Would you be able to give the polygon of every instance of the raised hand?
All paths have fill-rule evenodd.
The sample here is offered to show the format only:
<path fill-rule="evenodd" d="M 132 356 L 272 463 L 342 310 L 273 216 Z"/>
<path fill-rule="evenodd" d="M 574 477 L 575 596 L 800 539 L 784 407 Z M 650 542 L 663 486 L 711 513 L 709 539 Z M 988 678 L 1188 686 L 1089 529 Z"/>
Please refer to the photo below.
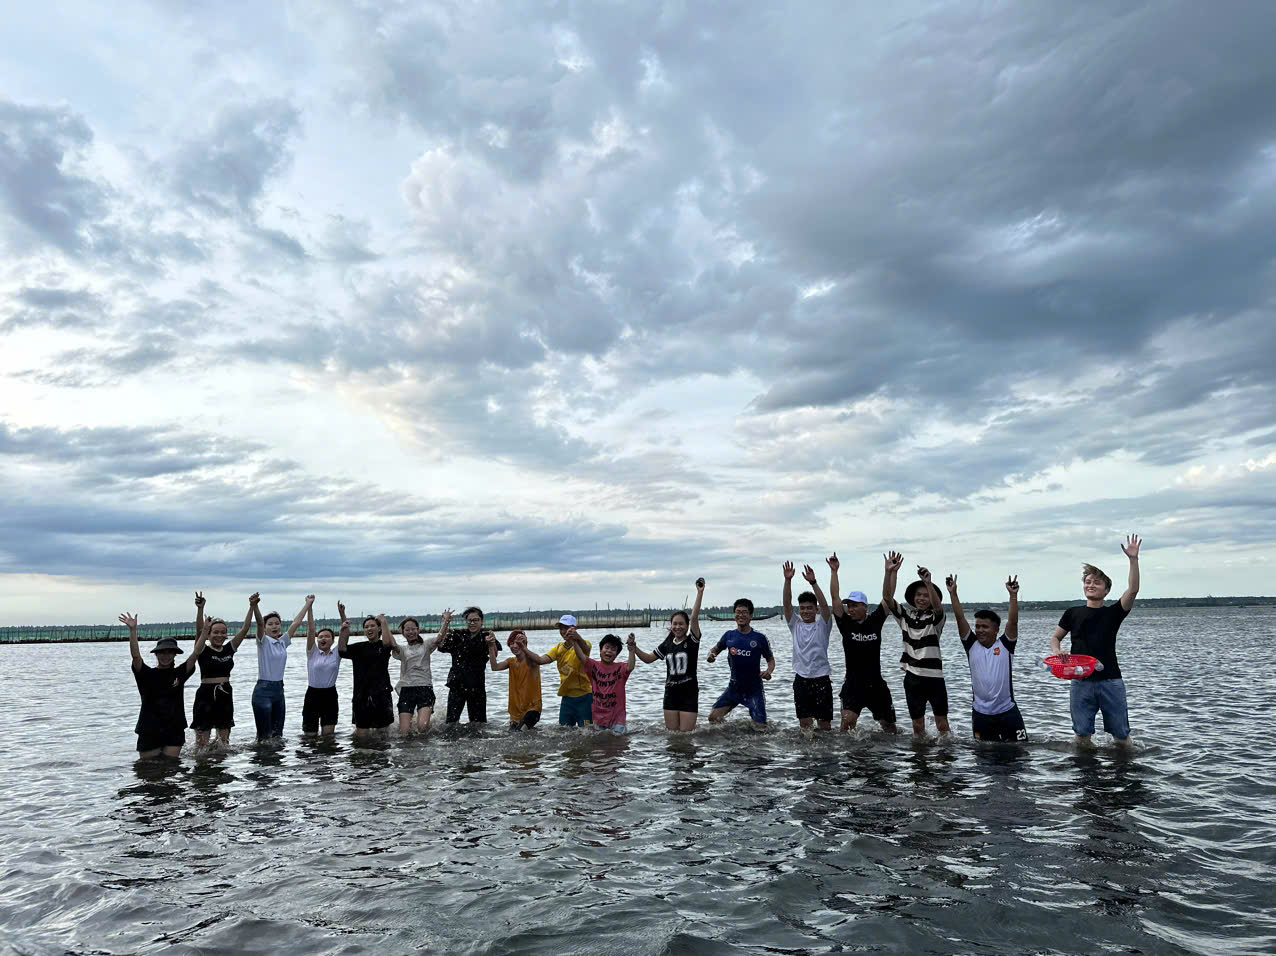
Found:
<path fill-rule="evenodd" d="M 131 630 L 135 630 L 138 624 L 138 620 L 137 616 L 124 611 L 119 616 L 118 620 L 125 625 Z"/>
<path fill-rule="evenodd" d="M 201 591 L 196 591 L 194 601 L 196 607 L 200 608 L 205 606 L 205 599 Z"/>
<path fill-rule="evenodd" d="M 885 563 L 885 569 L 889 572 L 898 571 L 902 565 L 903 559 L 902 553 L 890 551 L 884 555 Z"/>
<path fill-rule="evenodd" d="M 803 570 L 803 577 L 809 584 L 816 585 L 816 574 L 813 568 L 809 565 L 804 565 Z"/>
<path fill-rule="evenodd" d="M 206 618 L 203 625 L 203 634 L 205 638 L 209 637 L 214 623 L 214 618 L 210 617 Z"/>
<path fill-rule="evenodd" d="M 956 594 L 957 590 L 957 578 L 956 574 L 949 574 L 945 579 L 946 587 L 950 594 Z"/>
<path fill-rule="evenodd" d="M 696 579 L 695 584 L 697 591 L 703 592 L 705 588 L 705 580 L 702 576 Z"/>
<path fill-rule="evenodd" d="M 343 623 L 347 621 L 347 615 L 345 605 L 341 601 L 337 601 L 337 606 L 339 617 Z"/>
<path fill-rule="evenodd" d="M 918 578 L 928 585 L 931 583 L 931 572 L 926 568 L 922 566 L 918 566 L 917 569 Z"/>
<path fill-rule="evenodd" d="M 825 559 L 831 571 L 837 573 L 840 567 L 840 562 L 835 552 L 829 557 Z"/>
<path fill-rule="evenodd" d="M 260 600 L 260 596 L 259 592 L 255 592 L 249 596 L 249 602 L 251 607 L 255 607 L 259 604 Z"/>
<path fill-rule="evenodd" d="M 443 611 L 441 621 L 441 626 L 445 628 L 450 624 L 453 613 L 452 609 L 448 608 Z"/>
<path fill-rule="evenodd" d="M 783 573 L 785 580 L 790 580 L 795 576 L 796 570 L 795 565 L 790 561 L 785 561 L 782 567 Z"/>
<path fill-rule="evenodd" d="M 626 641 L 626 645 L 631 648 L 635 648 L 637 644 L 636 635 L 631 632 L 628 636 Z"/>
<path fill-rule="evenodd" d="M 1019 583 L 1017 580 L 1017 575 L 1009 577 L 1005 585 L 1007 590 L 1012 596 L 1017 594 L 1019 587 Z"/>
<path fill-rule="evenodd" d="M 1125 555 L 1132 560 L 1136 560 L 1139 556 L 1141 544 L 1141 539 L 1136 534 L 1129 534 L 1122 546 L 1122 550 Z"/>
<path fill-rule="evenodd" d="M 305 599 L 305 604 L 308 608 L 314 604 L 316 597 L 314 594 L 308 594 Z"/>
<path fill-rule="evenodd" d="M 487 644 L 494 646 L 496 645 L 497 641 L 496 635 L 492 632 L 484 632 L 484 637 Z"/>

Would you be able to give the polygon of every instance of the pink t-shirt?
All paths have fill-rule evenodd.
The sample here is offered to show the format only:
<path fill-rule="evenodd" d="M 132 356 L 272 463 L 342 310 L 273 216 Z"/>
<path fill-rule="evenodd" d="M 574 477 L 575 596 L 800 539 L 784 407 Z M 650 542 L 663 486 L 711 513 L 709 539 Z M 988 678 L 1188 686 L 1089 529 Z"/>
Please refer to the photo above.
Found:
<path fill-rule="evenodd" d="M 584 662 L 584 670 L 591 680 L 593 691 L 592 718 L 595 726 L 604 728 L 626 724 L 626 705 L 625 686 L 630 674 L 627 663 L 618 660 L 609 665 L 587 657 Z"/>

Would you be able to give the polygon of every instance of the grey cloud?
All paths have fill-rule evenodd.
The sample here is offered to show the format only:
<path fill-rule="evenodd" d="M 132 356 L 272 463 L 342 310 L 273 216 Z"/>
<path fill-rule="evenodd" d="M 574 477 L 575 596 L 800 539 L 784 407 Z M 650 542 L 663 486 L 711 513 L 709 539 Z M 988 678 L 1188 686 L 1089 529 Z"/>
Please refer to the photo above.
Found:
<path fill-rule="evenodd" d="M 96 293 L 83 289 L 72 289 L 47 286 L 29 286 L 19 290 L 13 298 L 15 306 L 0 326 L 0 334 L 24 328 L 43 327 L 58 329 L 87 329 L 99 325 L 109 313 L 109 307 L 105 299 Z"/>

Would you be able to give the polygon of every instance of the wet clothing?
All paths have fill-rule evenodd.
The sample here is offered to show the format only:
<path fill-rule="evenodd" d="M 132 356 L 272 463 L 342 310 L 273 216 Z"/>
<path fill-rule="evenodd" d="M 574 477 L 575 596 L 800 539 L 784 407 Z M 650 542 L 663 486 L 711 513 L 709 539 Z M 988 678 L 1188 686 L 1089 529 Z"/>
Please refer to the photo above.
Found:
<path fill-rule="evenodd" d="M 322 726 L 335 726 L 339 718 L 339 699 L 335 686 L 321 687 L 310 686 L 307 689 L 303 703 L 302 722 L 303 733 L 311 734 L 318 733 Z"/>
<path fill-rule="evenodd" d="M 137 752 L 143 752 L 167 746 L 180 746 L 184 741 L 184 731 L 187 726 L 184 703 L 184 685 L 193 672 L 188 670 L 184 662 L 171 668 L 154 668 L 143 662 L 134 664 L 133 673 L 141 700 L 141 705 L 134 732 L 138 735 Z"/>
<path fill-rule="evenodd" d="M 1077 736 L 1091 736 L 1095 731 L 1095 717 L 1098 712 L 1102 712 L 1105 731 L 1117 739 L 1124 740 L 1130 736 L 1130 729 L 1126 691 L 1123 679 L 1101 681 L 1070 680 L 1070 707 L 1074 732 Z"/>
<path fill-rule="evenodd" d="M 485 696 L 486 676 L 489 666 L 489 647 L 486 638 L 491 632 L 487 631 L 472 633 L 467 629 L 463 631 L 449 631 L 444 640 L 438 642 L 439 649 L 451 655 L 452 661 L 446 683 L 449 689 L 482 690 Z M 502 647 L 498 640 L 495 645 L 498 652 Z M 452 709 L 449 702 L 449 714 Z"/>
<path fill-rule="evenodd" d="M 753 629 L 744 634 L 734 629 L 725 633 L 713 649 L 715 655 L 727 650 L 730 670 L 730 684 L 735 686 L 739 695 L 746 696 L 762 692 L 761 666 L 763 658 L 772 659 L 774 655 L 768 640 L 764 634 Z"/>
<path fill-rule="evenodd" d="M 536 710 L 531 710 L 526 712 L 520 720 L 511 722 L 510 730 L 526 729 L 530 729 L 536 726 L 540 719 L 541 715 L 540 711 Z"/>
<path fill-rule="evenodd" d="M 257 639 L 258 675 L 259 680 L 282 682 L 285 676 L 287 651 L 292 639 L 285 631 L 280 638 L 274 638 L 264 635 Z"/>
<path fill-rule="evenodd" d="M 339 672 L 341 658 L 336 646 L 332 644 L 326 653 L 316 645 L 307 655 L 308 688 L 326 689 L 335 687 Z"/>
<path fill-rule="evenodd" d="M 559 672 L 560 680 L 558 695 L 565 698 L 574 697 L 581 697 L 592 693 L 592 686 L 582 667 L 579 657 L 573 648 L 560 641 L 546 653 L 556 664 Z M 592 650 L 592 643 L 585 639 L 586 648 Z"/>
<path fill-rule="evenodd" d="M 793 692 L 796 715 L 799 720 L 808 718 L 820 721 L 831 721 L 833 713 L 833 698 L 831 678 L 827 676 L 811 678 L 795 675 L 793 682 Z"/>
<path fill-rule="evenodd" d="M 974 711 L 995 716 L 1016 707 L 1013 691 L 1012 669 L 1014 652 L 1017 642 L 1000 635 L 990 647 L 984 647 L 978 640 L 973 631 L 960 639 L 970 664 Z"/>
<path fill-rule="evenodd" d="M 595 726 L 604 728 L 626 724 L 626 685 L 631 672 L 626 662 L 618 660 L 608 664 L 588 658 L 584 662 L 584 668 L 592 683 L 592 719 Z"/>
<path fill-rule="evenodd" d="M 753 692 L 743 694 L 733 680 L 714 704 L 712 709 L 731 709 L 739 705 L 745 706 L 752 721 L 759 724 L 766 724 L 767 720 L 766 714 L 765 695 L 760 684 Z"/>
<path fill-rule="evenodd" d="M 665 685 L 667 689 L 688 684 L 693 685 L 697 684 L 697 667 L 701 636 L 688 632 L 682 642 L 675 641 L 672 634 L 667 635 L 653 653 L 665 662 L 667 671 Z"/>
<path fill-rule="evenodd" d="M 930 706 L 934 717 L 948 717 L 948 700 L 946 684 L 942 677 L 919 677 L 911 673 L 905 673 L 903 682 L 907 707 L 911 719 L 918 720 L 924 718 L 926 706 Z"/>
<path fill-rule="evenodd" d="M 565 696 L 560 699 L 559 725 L 564 726 L 586 726 L 592 722 L 592 705 L 593 697 L 592 692 L 584 695 L 571 697 Z"/>
<path fill-rule="evenodd" d="M 901 629 L 904 646 L 900 660 L 901 668 L 908 674 L 921 678 L 942 680 L 942 659 L 939 641 L 947 616 L 932 609 L 921 611 L 906 602 L 899 602 L 891 612 Z"/>
<path fill-rule="evenodd" d="M 229 682 L 209 684 L 200 684 L 196 691 L 192 712 L 191 729 L 202 732 L 214 729 L 227 729 L 235 727 L 232 686 Z"/>
<path fill-rule="evenodd" d="M 1010 709 L 996 714 L 986 714 L 972 709 L 972 731 L 980 740 L 1003 742 L 1026 741 L 1028 737 L 1022 716 L 1017 706 L 1012 706 Z"/>
<path fill-rule="evenodd" d="M 222 648 L 214 648 L 207 643 L 197 659 L 201 680 L 228 678 L 233 667 L 236 649 L 229 639 L 223 643 Z"/>
<path fill-rule="evenodd" d="M 511 722 L 515 724 L 522 722 L 525 716 L 535 711 L 539 720 L 539 713 L 542 709 L 542 695 L 540 665 L 534 662 L 519 659 L 515 657 L 509 661 L 508 670 L 509 680 L 508 709 Z"/>
<path fill-rule="evenodd" d="M 461 714 L 464 709 L 470 723 L 486 723 L 486 691 L 484 686 L 470 687 L 449 685 L 445 719 L 448 724 L 458 722 Z"/>
<path fill-rule="evenodd" d="M 664 710 L 691 713 L 698 713 L 699 689 L 698 684 L 693 682 L 670 686 L 666 686 L 662 706 Z"/>
<path fill-rule="evenodd" d="M 412 643 L 395 644 L 392 649 L 392 655 L 400 660 L 399 680 L 395 689 L 401 691 L 408 687 L 432 687 L 431 655 L 438 642 L 438 636 Z"/>
<path fill-rule="evenodd" d="M 1118 630 L 1129 612 L 1118 602 L 1095 609 L 1085 605 L 1066 608 L 1057 625 L 1071 635 L 1070 653 L 1093 656 L 1104 665 L 1102 670 L 1098 670 L 1083 680 L 1097 682 L 1109 680 L 1118 680 L 1122 677 L 1116 651 L 1116 643 Z"/>
<path fill-rule="evenodd" d="M 251 705 L 253 712 L 258 740 L 274 737 L 282 737 L 286 714 L 286 705 L 282 680 L 269 680 L 259 679 L 255 684 L 251 699 Z"/>
<path fill-rule="evenodd" d="M 865 707 L 869 708 L 874 720 L 886 724 L 895 724 L 896 714 L 891 693 L 885 680 L 879 674 L 874 679 L 853 681 L 849 676 L 842 685 L 840 696 L 843 711 L 859 715 Z"/>
<path fill-rule="evenodd" d="M 881 632 L 887 617 L 887 610 L 880 604 L 860 622 L 853 621 L 847 612 L 834 618 L 841 636 L 846 665 L 846 682 L 851 683 L 862 680 L 871 684 L 875 677 L 880 677 Z"/>
<path fill-rule="evenodd" d="M 341 658 L 351 659 L 353 670 L 352 721 L 357 729 L 378 729 L 391 725 L 394 721 L 394 712 L 388 666 L 391 655 L 390 647 L 381 641 L 365 640 L 338 652 Z"/>
<path fill-rule="evenodd" d="M 436 702 L 436 696 L 432 686 L 406 686 L 399 690 L 397 713 L 411 715 L 420 709 L 434 709 Z"/>

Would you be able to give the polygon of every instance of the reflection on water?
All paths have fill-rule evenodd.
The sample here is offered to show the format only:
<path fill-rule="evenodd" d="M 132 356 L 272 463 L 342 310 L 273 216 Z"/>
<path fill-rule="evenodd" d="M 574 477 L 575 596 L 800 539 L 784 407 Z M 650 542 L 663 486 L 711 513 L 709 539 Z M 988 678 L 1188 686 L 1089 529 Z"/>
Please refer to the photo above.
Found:
<path fill-rule="evenodd" d="M 1276 950 L 1270 888 L 1276 881 L 1275 762 L 1257 721 L 1158 726 L 1158 708 L 1180 715 L 1199 711 L 1199 685 L 1142 670 L 1133 650 L 1127 670 L 1138 747 L 1133 754 L 1072 749 L 1064 684 L 1027 670 L 1015 679 L 1034 738 L 1026 745 L 975 743 L 956 712 L 952 740 L 919 742 L 870 730 L 804 737 L 793 727 L 780 681 L 771 708 L 778 728 L 758 735 L 739 722 L 680 735 L 664 731 L 656 669 L 631 678 L 630 734 L 622 736 L 545 726 L 511 735 L 502 725 L 443 727 L 411 739 L 287 736 L 282 744 L 260 747 L 239 737 L 230 751 L 184 756 L 181 762 L 133 761 L 125 737 L 103 749 L 72 731 L 83 715 L 68 715 L 67 727 L 15 720 L 9 728 L 6 801 L 0 802 L 0 949 L 21 952 L 145 952 L 178 946 L 207 951 L 601 953 L 894 951 L 899 952 L 1259 952 Z M 1149 620 L 1143 631 L 1133 615 L 1122 638 L 1177 655 L 1204 634 L 1252 643 L 1265 638 L 1276 619 L 1201 619 L 1180 633 Z M 108 720 L 131 727 L 137 696 L 112 648 L 92 647 L 85 666 L 67 670 L 67 700 L 86 700 L 119 677 L 121 695 L 101 702 Z M 1239 714 L 1261 713 L 1276 675 L 1273 655 L 1260 655 L 1245 678 L 1223 675 L 1214 690 Z M 21 648 L 3 692 L 23 700 Z M 969 693 L 953 673 L 949 697 Z"/>

